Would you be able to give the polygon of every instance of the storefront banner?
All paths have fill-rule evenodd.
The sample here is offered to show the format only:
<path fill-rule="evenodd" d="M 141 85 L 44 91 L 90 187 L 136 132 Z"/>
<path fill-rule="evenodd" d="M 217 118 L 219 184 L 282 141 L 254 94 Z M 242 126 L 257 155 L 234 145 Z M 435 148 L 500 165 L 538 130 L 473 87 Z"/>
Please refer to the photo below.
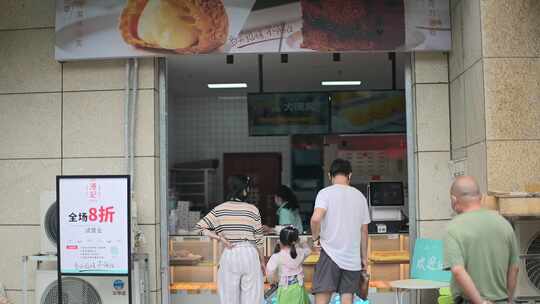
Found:
<path fill-rule="evenodd" d="M 449 51 L 451 46 L 449 0 L 283 0 L 274 1 L 238 0 L 208 0 L 202 1 L 170 0 L 56 0 L 56 35 L 55 58 L 60 61 L 84 59 L 140 57 L 151 56 L 164 56 L 176 54 L 241 53 L 341 52 L 352 51 Z"/>
<path fill-rule="evenodd" d="M 125 176 L 95 177 L 85 177 L 59 176 L 57 183 L 59 218 L 59 245 L 60 273 L 68 274 L 128 275 L 129 261 L 129 178 Z"/>

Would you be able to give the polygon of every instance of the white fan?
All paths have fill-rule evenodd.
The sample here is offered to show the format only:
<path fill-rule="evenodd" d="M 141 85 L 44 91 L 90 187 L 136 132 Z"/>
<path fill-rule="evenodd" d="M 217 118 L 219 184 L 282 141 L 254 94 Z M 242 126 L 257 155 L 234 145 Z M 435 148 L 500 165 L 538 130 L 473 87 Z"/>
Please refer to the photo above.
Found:
<path fill-rule="evenodd" d="M 532 298 L 536 297 L 540 298 L 540 221 L 537 220 L 533 221 L 520 221 L 515 224 L 516 232 L 520 242 L 520 254 L 526 256 L 521 259 L 516 296 L 522 298 Z"/>
<path fill-rule="evenodd" d="M 101 276 L 73 277 L 69 276 L 62 279 L 62 304 L 128 304 L 128 291 L 129 285 L 126 277 L 109 277 Z M 58 304 L 58 289 L 57 272 L 54 270 L 36 270 L 36 304 Z"/>
<path fill-rule="evenodd" d="M 87 282 L 79 278 L 73 277 L 62 279 L 63 282 L 62 287 L 63 288 L 62 293 L 63 296 L 62 303 L 69 304 L 83 303 L 92 304 L 102 304 L 102 301 L 98 293 L 94 287 Z M 39 304 L 54 304 L 58 303 L 58 281 L 55 281 L 48 285 L 42 295 Z"/>
<path fill-rule="evenodd" d="M 54 191 L 46 191 L 40 194 L 40 211 L 41 241 L 40 254 L 56 254 L 57 249 L 58 234 L 57 236 L 58 228 L 56 195 Z"/>

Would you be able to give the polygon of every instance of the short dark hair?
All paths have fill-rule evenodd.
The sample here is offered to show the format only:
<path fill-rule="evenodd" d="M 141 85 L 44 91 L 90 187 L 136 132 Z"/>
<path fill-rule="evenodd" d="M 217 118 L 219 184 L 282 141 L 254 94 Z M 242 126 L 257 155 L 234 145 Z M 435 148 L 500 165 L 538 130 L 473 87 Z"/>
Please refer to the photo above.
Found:
<path fill-rule="evenodd" d="M 338 158 L 333 161 L 331 165 L 329 173 L 330 173 L 331 177 L 334 177 L 338 175 L 350 176 L 348 175 L 352 173 L 352 168 L 350 162 L 346 160 Z"/>

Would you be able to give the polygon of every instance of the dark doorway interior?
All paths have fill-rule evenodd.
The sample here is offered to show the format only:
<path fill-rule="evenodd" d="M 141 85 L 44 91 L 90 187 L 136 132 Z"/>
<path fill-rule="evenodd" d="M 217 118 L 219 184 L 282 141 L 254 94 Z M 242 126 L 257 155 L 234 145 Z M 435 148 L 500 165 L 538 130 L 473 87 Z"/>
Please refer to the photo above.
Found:
<path fill-rule="evenodd" d="M 257 205 L 261 213 L 264 225 L 274 226 L 276 223 L 276 208 L 273 200 L 273 196 L 277 191 L 281 184 L 282 158 L 280 153 L 225 153 L 223 156 L 223 183 L 224 197 L 227 197 L 227 181 L 229 176 L 239 174 L 244 174 L 252 177 L 252 189 L 248 200 Z"/>

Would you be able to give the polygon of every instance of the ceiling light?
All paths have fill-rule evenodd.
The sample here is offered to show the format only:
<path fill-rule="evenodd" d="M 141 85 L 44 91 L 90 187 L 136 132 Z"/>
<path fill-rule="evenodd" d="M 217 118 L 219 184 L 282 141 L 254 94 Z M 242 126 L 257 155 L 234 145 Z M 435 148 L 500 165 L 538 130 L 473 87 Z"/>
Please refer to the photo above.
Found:
<path fill-rule="evenodd" d="M 321 84 L 323 86 L 356 86 L 361 85 L 361 81 L 322 81 Z"/>
<path fill-rule="evenodd" d="M 207 84 L 208 88 L 213 89 L 222 89 L 241 88 L 247 88 L 247 83 L 217 83 L 213 84 Z"/>

